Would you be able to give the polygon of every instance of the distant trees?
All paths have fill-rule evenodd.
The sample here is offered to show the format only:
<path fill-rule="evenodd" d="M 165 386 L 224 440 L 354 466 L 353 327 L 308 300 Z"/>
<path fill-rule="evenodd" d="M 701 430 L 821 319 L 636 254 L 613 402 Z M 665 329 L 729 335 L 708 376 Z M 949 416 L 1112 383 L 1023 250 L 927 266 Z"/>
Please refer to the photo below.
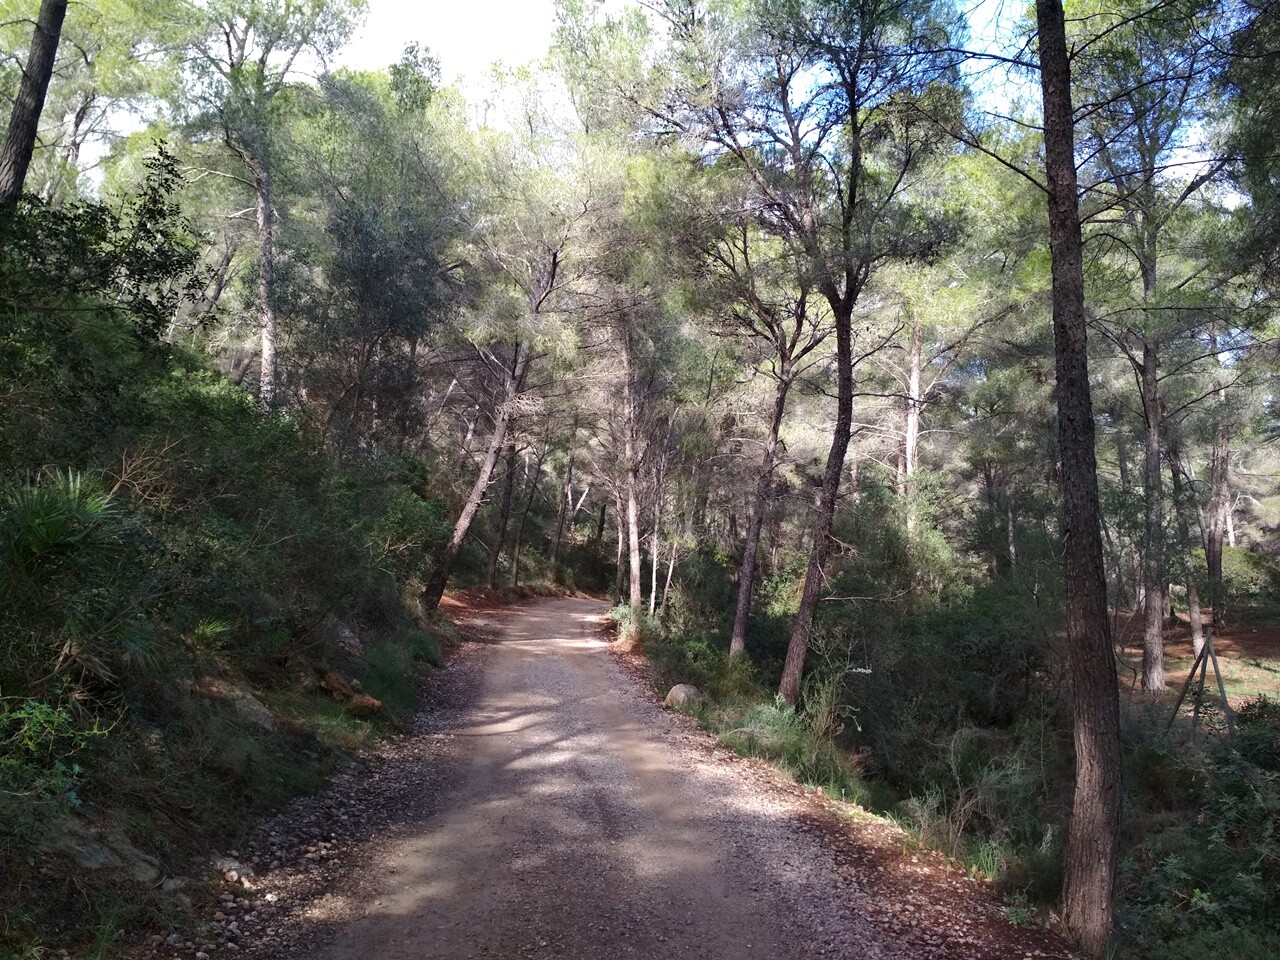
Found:
<path fill-rule="evenodd" d="M 275 217 L 273 175 L 279 149 L 279 117 L 286 93 L 308 55 L 324 59 L 347 39 L 364 10 L 364 0 L 270 0 L 266 3 L 248 3 L 243 0 L 193 0 L 173 12 L 176 22 L 191 30 L 177 49 L 190 74 L 179 88 L 179 115 L 198 130 L 214 132 L 242 163 L 255 200 L 258 262 L 257 298 L 260 321 L 260 353 L 259 402 L 268 409 L 277 403 L 279 337 L 275 291 Z"/>
<path fill-rule="evenodd" d="M 915 109 L 921 100 L 960 102 L 950 83 L 955 60 L 933 52 L 945 46 L 945 12 L 923 4 L 756 3 L 745 4 L 736 12 L 694 4 L 667 4 L 661 11 L 678 50 L 664 97 L 648 106 L 659 124 L 712 148 L 750 182 L 759 225 L 792 249 L 802 286 L 811 286 L 830 312 L 835 344 L 836 415 L 816 508 L 807 572 L 779 692 L 788 703 L 797 703 L 813 617 L 818 604 L 853 421 L 856 368 L 884 343 L 866 329 L 855 335 L 854 312 L 877 266 L 890 259 L 922 256 L 939 245 L 940 227 L 910 203 L 908 188 L 929 157 L 947 146 L 944 137 Z"/>

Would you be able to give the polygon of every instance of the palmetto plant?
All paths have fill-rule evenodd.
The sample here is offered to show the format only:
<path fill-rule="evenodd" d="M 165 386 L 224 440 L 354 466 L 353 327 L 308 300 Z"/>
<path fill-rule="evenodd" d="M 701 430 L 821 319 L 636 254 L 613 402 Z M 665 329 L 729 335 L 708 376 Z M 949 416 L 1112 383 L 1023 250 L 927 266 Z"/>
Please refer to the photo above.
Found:
<path fill-rule="evenodd" d="M 104 545 L 104 527 L 114 512 L 110 497 L 92 480 L 74 471 L 52 470 L 0 489 L 0 561 L 5 578 L 25 579 L 33 575 L 40 567 L 56 563 L 74 553 L 86 551 Z"/>

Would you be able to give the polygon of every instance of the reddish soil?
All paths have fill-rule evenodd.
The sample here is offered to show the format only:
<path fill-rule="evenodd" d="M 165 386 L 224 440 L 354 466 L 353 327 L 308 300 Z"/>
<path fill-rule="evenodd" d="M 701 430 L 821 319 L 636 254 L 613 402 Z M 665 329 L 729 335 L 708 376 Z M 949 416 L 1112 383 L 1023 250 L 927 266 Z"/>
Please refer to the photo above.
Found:
<path fill-rule="evenodd" d="M 1220 656 L 1237 657 L 1247 659 L 1280 659 L 1280 622 L 1250 622 L 1247 618 L 1244 622 L 1229 623 L 1223 630 L 1214 632 L 1214 651 Z M 1166 654 L 1177 657 L 1192 657 L 1189 621 L 1184 614 L 1178 614 L 1174 625 L 1167 626 L 1163 632 Z M 1141 650 L 1143 624 L 1140 612 L 1120 611 L 1116 621 L 1116 635 L 1124 650 L 1137 652 Z M 1205 626 L 1212 626 L 1212 611 L 1205 610 Z"/>

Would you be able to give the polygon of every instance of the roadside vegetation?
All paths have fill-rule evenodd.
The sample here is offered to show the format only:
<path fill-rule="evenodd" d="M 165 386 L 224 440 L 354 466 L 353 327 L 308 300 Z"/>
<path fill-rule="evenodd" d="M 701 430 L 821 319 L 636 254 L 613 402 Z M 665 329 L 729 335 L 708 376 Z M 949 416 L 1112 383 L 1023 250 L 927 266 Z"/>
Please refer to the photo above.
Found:
<path fill-rule="evenodd" d="M 785 647 L 750 661 L 729 656 L 729 605 L 667 626 L 645 621 L 638 636 L 658 694 L 678 683 L 694 684 L 707 698 L 696 711 L 699 721 L 736 752 L 772 760 L 799 782 L 822 789 L 831 798 L 892 819 L 929 847 L 942 851 L 1005 895 L 1011 917 L 1022 923 L 1051 924 L 1060 888 L 1072 774 L 1071 730 L 1060 653 L 1061 600 L 1050 593 L 1035 599 L 1016 586 L 979 582 L 912 609 L 876 604 L 820 616 L 800 710 L 774 697 Z M 1262 959 L 1280 951 L 1280 934 L 1274 923 L 1280 868 L 1280 625 L 1274 615 L 1280 580 L 1260 591 L 1251 577 L 1225 587 L 1238 623 L 1217 639 L 1237 732 L 1230 738 L 1210 674 L 1198 731 L 1193 733 L 1189 705 L 1173 720 L 1171 711 L 1190 658 L 1170 658 L 1170 689 L 1156 698 L 1128 688 L 1122 704 L 1125 781 L 1115 956 L 1189 959 L 1230 936 L 1233 956 Z M 835 590 L 850 588 L 857 577 L 893 575 L 874 555 L 849 564 Z M 762 609 L 750 635 L 764 638 L 777 629 Z M 1169 634 L 1184 634 L 1186 624 L 1176 621 Z M 1122 650 L 1121 665 L 1141 662 Z"/>

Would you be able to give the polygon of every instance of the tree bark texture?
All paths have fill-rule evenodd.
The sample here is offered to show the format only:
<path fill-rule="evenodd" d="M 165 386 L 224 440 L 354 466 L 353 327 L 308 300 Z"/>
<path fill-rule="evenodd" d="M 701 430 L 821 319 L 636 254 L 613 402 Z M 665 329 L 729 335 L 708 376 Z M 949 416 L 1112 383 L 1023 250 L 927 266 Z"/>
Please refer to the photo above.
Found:
<path fill-rule="evenodd" d="M 1223 577 L 1223 553 L 1230 499 L 1229 488 L 1230 446 L 1231 438 L 1229 425 L 1222 423 L 1216 430 L 1210 456 L 1209 499 L 1207 514 L 1206 547 L 1206 562 L 1210 593 L 1210 600 L 1215 628 L 1220 630 L 1226 623 L 1225 599 Z"/>
<path fill-rule="evenodd" d="M 1110 940 L 1121 802 L 1121 756 L 1117 678 L 1107 613 L 1095 452 L 1095 430 L 1088 377 L 1082 241 L 1075 160 L 1070 68 L 1062 0 L 1036 0 L 1039 43 L 1052 271 L 1052 296 L 1056 367 L 1060 465 L 1059 476 L 1063 502 L 1064 572 L 1067 600 L 1067 654 L 1073 703 L 1076 775 L 1063 878 L 1063 919 L 1067 930 L 1087 953 L 1100 957 Z"/>
<path fill-rule="evenodd" d="M 458 556 L 464 544 L 472 522 L 492 481 L 494 468 L 505 444 L 509 425 L 513 417 L 514 401 L 521 391 L 531 355 L 530 345 L 522 342 L 517 345 L 515 360 L 506 377 L 503 394 L 503 401 L 494 412 L 494 428 L 485 457 L 476 480 L 457 520 L 451 537 L 442 553 L 422 595 L 422 606 L 428 612 L 433 612 L 438 606 Z"/>
<path fill-rule="evenodd" d="M 639 465 L 636 416 L 630 336 L 630 331 L 624 329 L 622 338 L 624 368 L 623 375 L 625 488 L 626 508 L 626 525 L 628 546 L 630 623 L 633 628 L 638 626 L 643 599 L 639 515 Z"/>
<path fill-rule="evenodd" d="M 914 533 L 917 515 L 916 492 L 916 475 L 918 459 L 920 427 L 922 407 L 921 384 L 921 360 L 923 331 L 919 319 L 913 314 L 911 318 L 911 333 L 908 350 L 908 373 L 903 452 L 903 494 L 906 499 L 906 527 L 908 534 Z"/>
<path fill-rule="evenodd" d="M 566 517 L 572 507 L 573 456 L 571 452 L 566 464 L 564 481 L 550 560 L 552 569 L 554 572 L 558 559 L 558 554 L 560 549 Z"/>
<path fill-rule="evenodd" d="M 625 571 L 624 560 L 624 544 L 626 543 L 625 514 L 620 497 L 615 496 L 615 524 L 617 540 L 614 589 L 613 594 L 613 607 L 621 605 L 623 595 Z M 604 520 L 604 512 L 602 511 L 600 520 Z"/>
<path fill-rule="evenodd" d="M 67 0 L 42 0 L 30 50 L 11 114 L 5 140 L 0 152 L 0 207 L 11 209 L 22 195 L 38 132 L 38 128 L 55 62 L 62 28 L 68 5 Z"/>

